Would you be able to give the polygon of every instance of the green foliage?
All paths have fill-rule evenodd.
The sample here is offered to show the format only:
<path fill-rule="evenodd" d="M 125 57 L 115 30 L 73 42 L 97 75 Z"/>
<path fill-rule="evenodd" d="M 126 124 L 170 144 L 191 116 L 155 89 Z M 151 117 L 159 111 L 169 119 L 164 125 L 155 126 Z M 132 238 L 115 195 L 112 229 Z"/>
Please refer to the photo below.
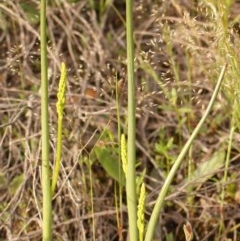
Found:
<path fill-rule="evenodd" d="M 18 174 L 20 175 L 15 176 L 11 182 L 9 186 L 9 189 L 12 195 L 14 195 L 23 182 L 24 180 L 24 175 L 22 174 Z"/>
<path fill-rule="evenodd" d="M 223 150 L 217 150 L 210 159 L 205 161 L 200 164 L 192 174 L 190 178 L 188 178 L 189 184 L 191 187 L 200 185 L 205 182 L 210 178 L 216 174 L 224 165 L 225 159 L 225 151 Z"/>
<path fill-rule="evenodd" d="M 95 147 L 94 152 L 96 155 L 97 159 L 101 165 L 110 177 L 111 177 L 115 180 L 121 185 L 119 186 L 124 186 L 126 181 L 125 180 L 125 176 L 122 167 L 121 163 L 119 163 L 117 155 L 118 148 L 100 147 Z"/>
<path fill-rule="evenodd" d="M 168 139 L 166 136 L 165 130 L 164 128 L 160 130 L 159 135 L 159 142 L 157 143 L 155 143 L 155 150 L 157 155 L 156 158 L 157 164 L 163 171 L 166 170 L 166 175 L 167 175 L 173 162 L 175 159 L 175 155 L 171 154 L 171 150 L 173 150 L 174 146 L 174 138 L 172 137 Z"/>
<path fill-rule="evenodd" d="M 155 144 L 155 148 L 157 153 L 161 155 L 167 159 L 172 159 L 172 158 L 169 154 L 169 150 L 173 147 L 173 143 L 174 139 L 172 136 L 169 140 L 161 138 L 159 142 Z"/>
<path fill-rule="evenodd" d="M 174 176 L 187 153 L 192 145 L 193 142 L 207 118 L 212 108 L 217 96 L 224 78 L 224 75 L 226 71 L 226 63 L 225 66 L 223 66 L 220 74 L 214 91 L 212 95 L 211 99 L 205 112 L 198 124 L 195 128 L 191 135 L 182 149 L 180 153 L 174 163 L 162 187 L 158 197 L 152 213 L 151 216 L 147 230 L 146 234 L 145 241 L 149 241 L 152 240 L 157 221 L 166 196 Z"/>
<path fill-rule="evenodd" d="M 237 184 L 233 181 L 237 180 L 237 175 L 238 174 L 234 173 L 229 177 L 229 180 L 232 180 L 232 183 L 229 183 L 226 187 L 226 197 L 231 197 L 229 198 L 234 199 L 237 191 L 238 191 L 238 189 Z"/>
<path fill-rule="evenodd" d="M 166 241 L 174 241 L 174 236 L 172 232 L 168 233 L 166 235 Z"/>
<path fill-rule="evenodd" d="M 25 13 L 27 17 L 29 22 L 32 24 L 39 24 L 40 20 L 40 16 L 39 12 L 38 7 L 34 2 L 30 1 L 24 1 L 26 2 L 21 2 L 20 5 L 23 10 Z"/>

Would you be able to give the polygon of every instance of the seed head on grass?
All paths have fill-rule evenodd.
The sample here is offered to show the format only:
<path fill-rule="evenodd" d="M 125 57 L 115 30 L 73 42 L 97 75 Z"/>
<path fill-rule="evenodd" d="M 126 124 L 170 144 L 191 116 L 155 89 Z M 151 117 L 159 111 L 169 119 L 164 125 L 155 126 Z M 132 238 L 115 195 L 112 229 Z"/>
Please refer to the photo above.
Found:
<path fill-rule="evenodd" d="M 56 105 L 57 111 L 59 118 L 62 118 L 63 116 L 63 111 L 65 104 L 66 98 L 65 93 L 66 95 L 66 80 L 67 72 L 66 67 L 64 63 L 62 63 L 61 66 L 61 76 L 59 84 L 58 95 L 57 93 L 58 100 Z"/>
<path fill-rule="evenodd" d="M 61 75 L 59 84 L 58 95 L 57 93 L 58 100 L 56 106 L 58 117 L 58 124 L 57 143 L 57 149 L 55 166 L 53 171 L 52 186 L 51 188 L 52 192 L 52 196 L 54 193 L 58 178 L 60 169 L 61 156 L 62 148 L 62 129 L 63 115 L 63 111 L 65 106 L 66 98 L 65 96 L 66 92 L 67 72 L 66 67 L 64 63 L 62 63 L 61 68 Z"/>
<path fill-rule="evenodd" d="M 127 146 L 126 139 L 124 134 L 122 134 L 121 137 L 121 152 L 122 166 L 125 176 L 127 172 Z"/>
<path fill-rule="evenodd" d="M 140 241 L 143 241 L 144 239 L 144 217 L 145 205 L 146 193 L 145 189 L 145 185 L 143 182 L 141 186 L 140 194 L 138 202 L 137 220 L 137 224 L 139 232 L 139 235 Z"/>

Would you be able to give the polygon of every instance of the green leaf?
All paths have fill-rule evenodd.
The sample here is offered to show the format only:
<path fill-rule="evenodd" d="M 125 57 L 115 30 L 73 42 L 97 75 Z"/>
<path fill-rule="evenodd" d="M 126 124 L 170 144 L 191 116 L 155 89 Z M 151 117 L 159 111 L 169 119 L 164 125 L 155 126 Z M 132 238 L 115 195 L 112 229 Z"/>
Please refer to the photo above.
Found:
<path fill-rule="evenodd" d="M 118 182 L 122 186 L 126 185 L 125 184 L 125 176 L 122 168 L 121 163 L 119 163 L 118 159 L 114 152 L 114 150 L 113 148 L 97 147 L 95 149 L 95 153 L 97 158 L 101 165 L 110 177 L 111 177 Z"/>
<path fill-rule="evenodd" d="M 20 3 L 20 5 L 26 14 L 27 17 L 29 22 L 32 24 L 38 24 L 40 21 L 39 11 L 37 5 L 33 3 L 29 2 L 22 2 L 24 3 Z"/>
<path fill-rule="evenodd" d="M 192 175 L 188 181 L 191 187 L 196 186 L 205 182 L 210 178 L 216 174 L 224 165 L 225 157 L 225 151 L 221 150 L 216 152 L 215 152 L 212 158 L 200 164 L 196 170 L 194 171 Z"/>
<path fill-rule="evenodd" d="M 15 177 L 14 178 L 11 182 L 9 186 L 10 191 L 12 194 L 13 195 L 14 195 L 23 182 L 24 178 L 24 176 L 25 175 L 21 174 Z"/>

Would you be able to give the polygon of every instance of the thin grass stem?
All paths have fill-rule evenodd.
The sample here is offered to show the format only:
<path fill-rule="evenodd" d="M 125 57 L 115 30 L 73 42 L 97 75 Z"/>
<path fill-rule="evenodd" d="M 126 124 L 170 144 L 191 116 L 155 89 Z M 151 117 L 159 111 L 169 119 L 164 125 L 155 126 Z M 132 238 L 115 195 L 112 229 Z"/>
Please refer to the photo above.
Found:
<path fill-rule="evenodd" d="M 120 90 L 118 86 L 118 82 L 116 77 L 116 111 L 117 121 L 118 139 L 118 160 L 120 164 L 122 162 L 121 157 L 121 127 L 120 108 Z M 123 207 L 122 196 L 123 189 L 122 185 L 119 185 L 118 193 L 119 201 L 119 207 L 118 205 L 117 198 L 117 194 L 115 200 L 117 210 L 118 209 L 120 209 L 120 212 L 116 214 L 117 224 L 119 230 L 121 229 L 123 225 L 122 224 L 123 218 L 122 211 Z M 119 165 L 119 178 L 121 181 L 123 177 L 121 176 L 122 174 L 121 169 L 121 165 Z M 122 234 L 123 233 L 119 232 L 120 238 L 119 236 L 119 240 L 123 240 Z"/>
<path fill-rule="evenodd" d="M 48 67 L 47 62 L 47 54 L 46 31 L 46 0 L 41 0 L 40 13 L 40 31 L 41 53 L 41 120 L 42 142 L 42 184 L 43 206 L 43 223 L 42 227 L 43 231 L 42 241 L 52 241 L 52 210 L 50 180 L 49 154 L 49 122 L 48 109 L 49 105 L 48 100 L 48 78 L 47 71 Z"/>
<path fill-rule="evenodd" d="M 128 162 L 127 167 L 126 183 L 127 201 L 128 212 L 129 228 L 129 236 L 131 241 L 138 241 L 137 215 L 137 208 L 136 185 L 136 172 L 135 168 L 136 162 L 136 148 L 135 144 L 136 134 L 136 128 L 135 105 L 135 93 L 134 70 L 134 58 L 133 35 L 133 4 L 132 0 L 126 0 L 126 19 L 127 41 L 127 56 L 128 90 L 128 130 L 127 161 Z"/>

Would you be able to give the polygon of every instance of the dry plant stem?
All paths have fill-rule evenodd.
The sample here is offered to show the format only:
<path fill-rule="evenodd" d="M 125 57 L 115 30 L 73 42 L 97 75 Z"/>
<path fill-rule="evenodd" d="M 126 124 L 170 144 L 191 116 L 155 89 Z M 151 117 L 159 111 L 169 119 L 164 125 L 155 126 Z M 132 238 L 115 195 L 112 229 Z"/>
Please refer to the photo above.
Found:
<path fill-rule="evenodd" d="M 52 241 L 52 208 L 51 197 L 50 178 L 49 155 L 49 128 L 48 121 L 49 123 L 48 110 L 48 87 L 47 64 L 47 58 L 46 35 L 46 0 L 41 0 L 40 13 L 40 28 L 41 34 L 40 32 L 41 52 L 41 113 L 42 147 L 42 184 L 43 206 L 43 222 L 42 227 L 43 231 L 42 240 L 45 241 Z"/>
<path fill-rule="evenodd" d="M 148 226 L 145 238 L 145 241 L 152 241 L 155 229 L 159 215 L 163 205 L 164 200 L 169 189 L 169 188 L 174 176 L 178 169 L 180 165 L 192 144 L 196 136 L 200 130 L 210 112 L 215 101 L 225 74 L 226 68 L 226 64 L 222 69 L 214 91 L 208 106 L 203 116 L 194 130 L 192 134 L 188 140 L 177 158 L 174 163 L 166 179 L 160 192 L 152 213 Z"/>
<path fill-rule="evenodd" d="M 96 241 L 96 225 L 94 213 L 95 213 L 94 208 L 94 199 L 93 184 L 93 177 L 92 173 L 91 160 L 89 160 L 89 167 L 90 187 L 90 191 L 91 207 L 91 213 L 93 214 L 92 219 L 92 228 L 91 233 L 92 231 L 92 237 L 93 241 Z"/>
<path fill-rule="evenodd" d="M 138 241 L 137 216 L 137 209 L 136 186 L 136 172 L 135 168 L 136 160 L 136 145 L 135 147 L 136 131 L 135 102 L 135 93 L 134 70 L 134 59 L 133 36 L 133 5 L 132 0 L 126 0 L 126 18 L 127 40 L 127 53 L 128 87 L 128 117 L 127 115 L 128 121 L 128 134 L 127 157 L 127 163 L 128 161 L 127 168 L 126 182 L 127 202 L 128 214 L 129 228 L 129 236 L 131 241 Z"/>

